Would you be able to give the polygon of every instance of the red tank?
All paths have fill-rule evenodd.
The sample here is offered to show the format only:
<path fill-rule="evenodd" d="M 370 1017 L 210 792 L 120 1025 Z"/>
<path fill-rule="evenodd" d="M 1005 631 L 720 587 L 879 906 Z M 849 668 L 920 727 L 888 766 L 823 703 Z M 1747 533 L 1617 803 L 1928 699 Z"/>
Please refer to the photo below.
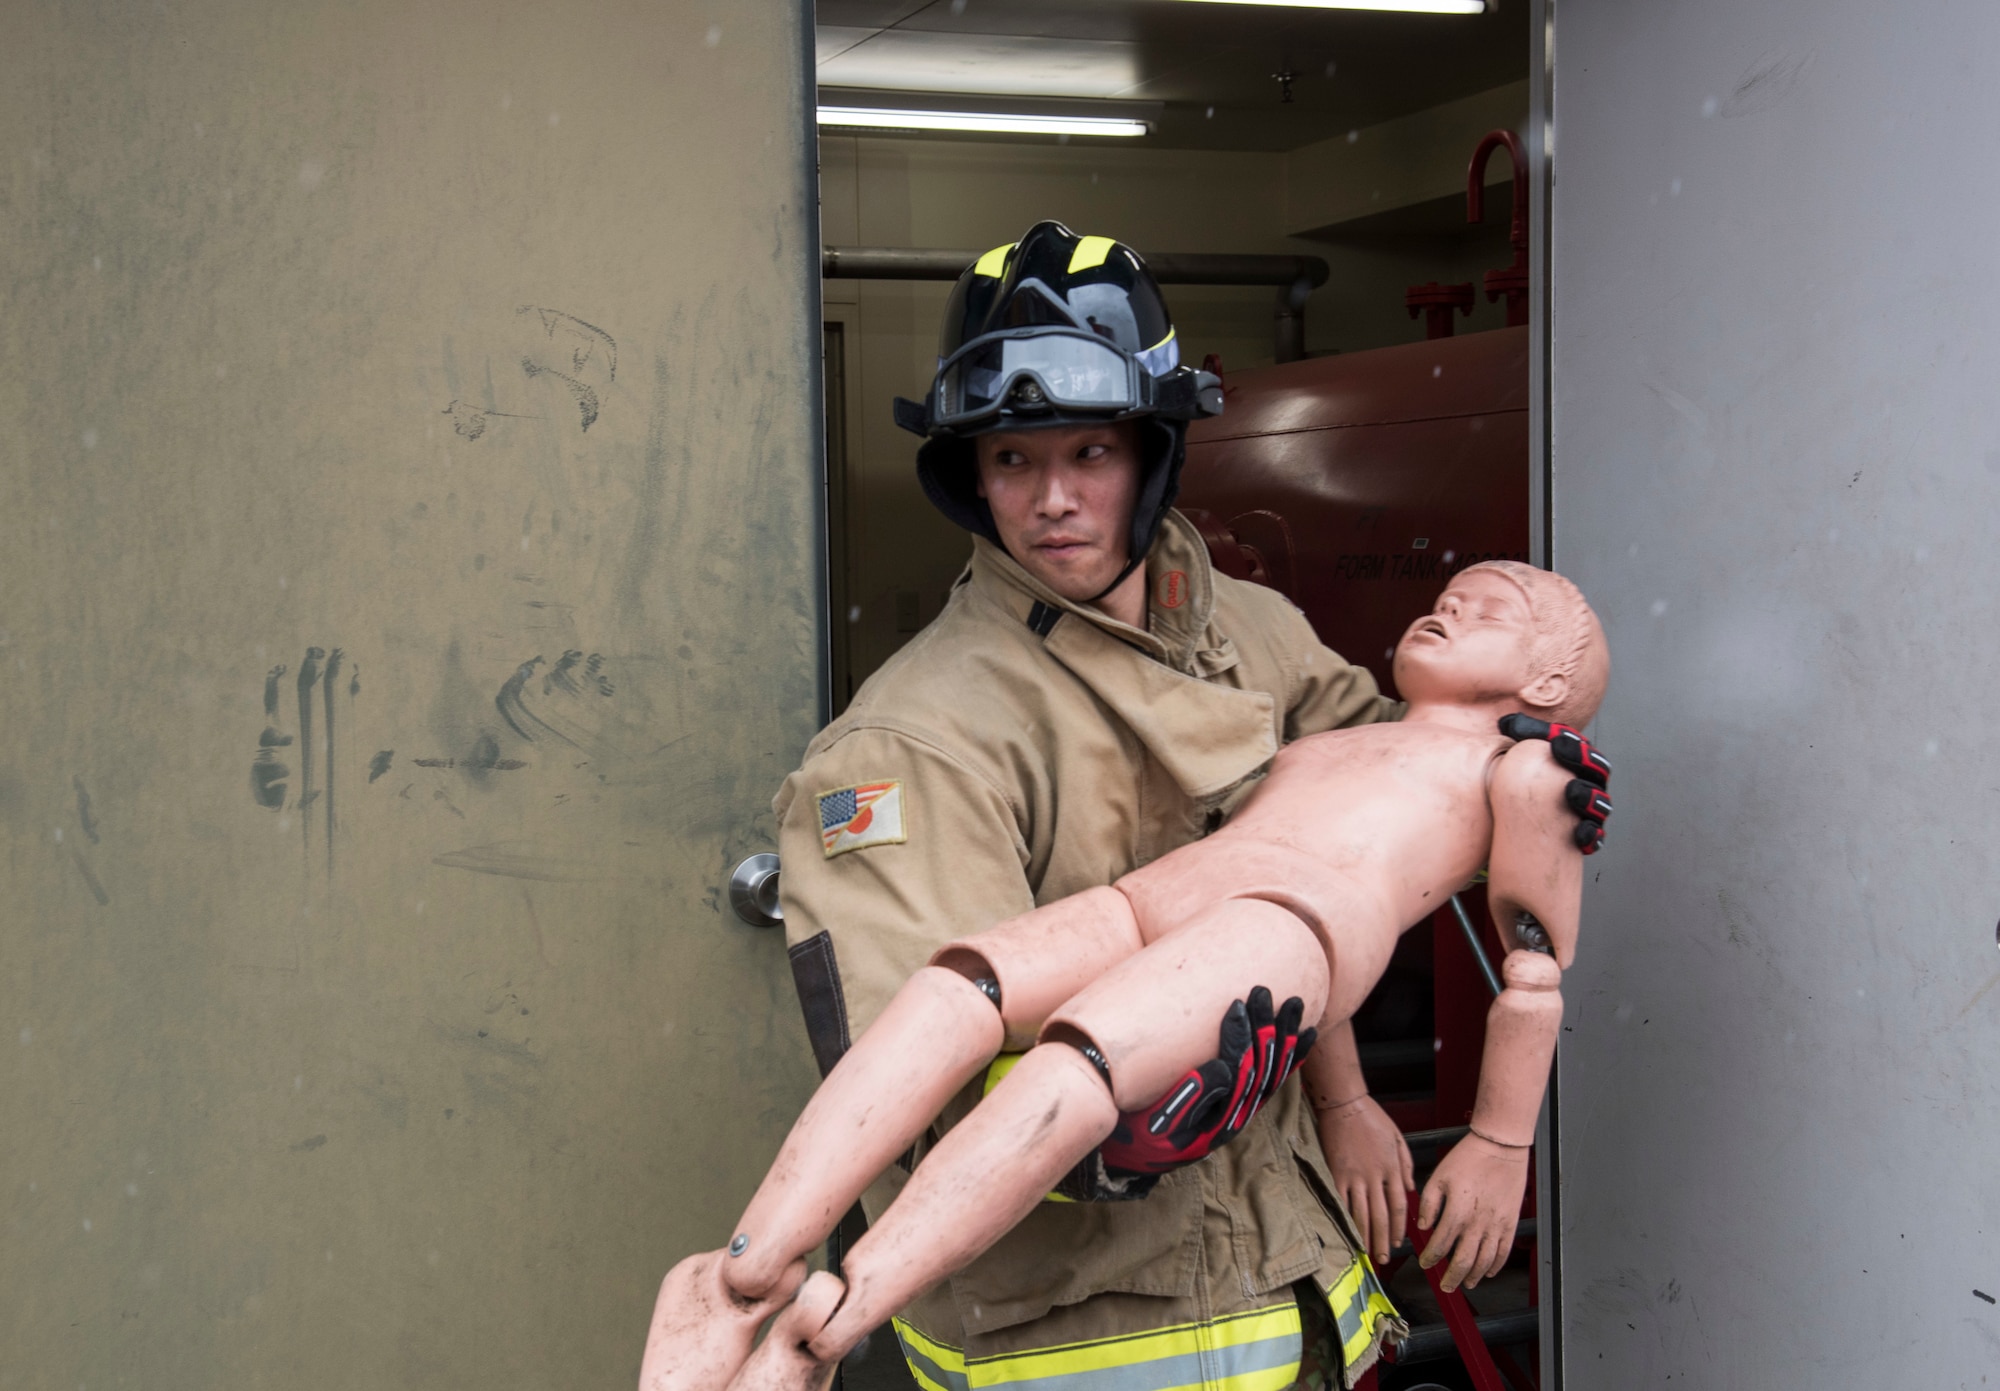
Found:
<path fill-rule="evenodd" d="M 1422 343 L 1278 365 L 1226 378 L 1224 413 L 1191 427 L 1180 506 L 1201 529 L 1218 570 L 1278 588 L 1302 609 L 1325 645 L 1370 669 L 1388 691 L 1392 649 L 1411 620 L 1428 610 L 1456 571 L 1484 559 L 1529 559 L 1530 458 L 1528 428 L 1527 188 L 1518 141 L 1504 130 L 1483 138 L 1468 170 L 1468 220 L 1480 221 L 1485 161 L 1503 146 L 1514 158 L 1513 265 L 1486 276 L 1489 298 L 1507 297 L 1511 328 L 1454 338 L 1451 310 L 1473 287 L 1413 286 L 1408 303 L 1422 311 L 1443 291 L 1455 292 Z M 1472 951 L 1453 911 L 1441 909 L 1428 932 L 1406 932 L 1387 973 L 1353 1022 L 1370 1088 L 1424 1159 L 1462 1132 L 1475 1098 L 1487 1007 L 1498 985 Z M 1435 1306 L 1413 1307 L 1406 1282 L 1396 1295 L 1412 1319 L 1442 1318 L 1452 1342 L 1473 1386 L 1503 1387 L 1496 1357 L 1518 1386 L 1539 1386 L 1538 1347 L 1487 1349 L 1463 1295 L 1431 1289 Z M 1456 896 L 1489 964 L 1505 954 L 1479 888 Z M 1515 1263 L 1529 1307 L 1539 1303 L 1534 1239 L 1527 1227 Z M 1510 1335 L 1532 1341 L 1534 1322 Z M 1532 1189 L 1522 1215 L 1535 1215 Z M 1393 1283 L 1398 1259 L 1384 1271 Z"/>
<path fill-rule="evenodd" d="M 1224 414 L 1192 426 L 1179 505 L 1201 526 L 1219 570 L 1276 587 L 1300 606 L 1327 646 L 1371 670 L 1389 690 L 1389 654 L 1409 622 L 1429 608 L 1455 571 L 1480 560 L 1529 557 L 1528 332 L 1525 326 L 1298 362 L 1226 376 Z"/>
<path fill-rule="evenodd" d="M 1389 656 L 1406 626 L 1430 607 L 1455 571 L 1486 558 L 1529 559 L 1528 329 L 1512 328 L 1245 371 L 1225 379 L 1225 413 L 1191 427 L 1180 506 L 1202 530 L 1218 570 L 1278 588 L 1300 606 L 1325 644 L 1371 671 L 1390 690 Z M 1354 1021 L 1369 1087 L 1420 1153 L 1419 1166 L 1460 1132 L 1473 1107 L 1491 991 L 1451 912 L 1439 911 L 1427 932 L 1406 933 L 1386 975 Z M 1442 1319 L 1475 1385 L 1500 1387 L 1495 1356 L 1532 1387 L 1535 1351 L 1486 1350 L 1460 1297 L 1431 1290 L 1436 1304 L 1412 1303 L 1407 1283 L 1397 1290 L 1406 1313 L 1419 1322 Z M 1460 895 L 1489 961 L 1504 954 L 1479 888 Z M 1531 1236 L 1526 1254 L 1527 1303 L 1537 1302 Z M 1523 1216 L 1535 1214 L 1531 1190 Z"/>

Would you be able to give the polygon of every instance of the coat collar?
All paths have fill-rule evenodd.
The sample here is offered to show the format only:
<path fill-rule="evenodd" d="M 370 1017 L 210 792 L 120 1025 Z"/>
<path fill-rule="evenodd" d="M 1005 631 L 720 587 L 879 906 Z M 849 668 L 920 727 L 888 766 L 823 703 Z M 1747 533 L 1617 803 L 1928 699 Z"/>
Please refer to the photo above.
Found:
<path fill-rule="evenodd" d="M 1215 581 L 1204 544 L 1195 528 L 1177 512 L 1170 512 L 1148 559 L 1149 630 L 1141 630 L 1114 620 L 1096 608 L 1063 599 L 1030 574 L 999 547 L 976 538 L 970 581 L 1043 636 L 1045 648 L 1098 696 L 1139 739 L 1189 797 L 1215 797 L 1259 770 L 1277 751 L 1275 700 L 1267 693 L 1242 690 L 1212 679 L 1238 665 L 1234 644 L 1214 626 Z"/>
<path fill-rule="evenodd" d="M 1023 619 L 1036 604 L 1074 617 L 1174 668 L 1211 677 L 1237 664 L 1232 643 L 1213 630 L 1214 574 L 1205 545 L 1195 527 L 1177 511 L 1168 512 L 1147 562 L 1148 628 L 1142 630 L 1117 621 L 1098 608 L 1065 599 L 1044 585 L 999 546 L 976 536 L 970 576 L 984 588 L 1004 593 L 1010 608 L 1018 608 Z"/>

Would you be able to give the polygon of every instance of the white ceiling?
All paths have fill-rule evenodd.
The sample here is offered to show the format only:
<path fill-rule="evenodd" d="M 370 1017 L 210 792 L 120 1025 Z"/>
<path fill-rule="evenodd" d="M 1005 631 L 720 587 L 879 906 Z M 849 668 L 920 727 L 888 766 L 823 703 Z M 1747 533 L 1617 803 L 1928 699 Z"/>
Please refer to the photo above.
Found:
<path fill-rule="evenodd" d="M 1065 39 L 1034 35 L 970 34 L 916 30 L 820 27 L 818 77 L 820 85 L 891 90 L 1107 98 L 1130 97 L 1142 81 L 1142 50 L 1135 42 Z"/>
<path fill-rule="evenodd" d="M 1153 142 L 1167 146 L 1280 150 L 1292 148 L 1523 78 L 1528 65 L 1527 0 L 1503 0 L 1491 14 L 1462 17 L 1312 10 L 1273 6 L 1192 4 L 1177 0 L 818 0 L 818 80 L 822 87 L 912 92 L 1135 100 L 1163 104 Z M 1291 102 L 1281 100 L 1280 72 L 1292 72 Z"/>

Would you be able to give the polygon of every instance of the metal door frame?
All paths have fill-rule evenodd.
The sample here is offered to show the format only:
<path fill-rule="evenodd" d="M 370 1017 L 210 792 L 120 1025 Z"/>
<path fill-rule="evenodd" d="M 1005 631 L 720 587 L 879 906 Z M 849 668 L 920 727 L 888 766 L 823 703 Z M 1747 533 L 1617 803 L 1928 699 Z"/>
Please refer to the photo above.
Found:
<path fill-rule="evenodd" d="M 1550 236 L 1555 142 L 1555 28 L 1557 0 L 1530 0 L 1530 94 L 1528 128 L 1524 133 L 1530 171 L 1530 268 L 1529 437 L 1530 553 L 1537 564 L 1555 569 L 1551 352 L 1553 315 Z M 1543 1312 L 1540 1333 L 1541 1391 L 1562 1391 L 1565 1373 L 1561 1336 L 1563 1313 L 1560 1141 L 1561 1048 L 1559 1042 L 1537 1136 L 1537 1212 L 1541 1238 L 1537 1243 L 1539 1301 Z"/>

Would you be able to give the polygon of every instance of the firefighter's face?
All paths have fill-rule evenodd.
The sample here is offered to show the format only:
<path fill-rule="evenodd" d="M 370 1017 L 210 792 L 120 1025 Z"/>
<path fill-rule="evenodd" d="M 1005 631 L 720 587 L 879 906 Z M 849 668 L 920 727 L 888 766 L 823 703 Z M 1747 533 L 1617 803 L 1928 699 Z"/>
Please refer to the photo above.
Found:
<path fill-rule="evenodd" d="M 1075 601 L 1090 600 L 1111 583 L 1128 559 L 1130 525 L 1141 475 L 1138 423 L 1129 421 L 1110 424 L 987 434 L 976 437 L 979 495 L 987 501 L 1006 550 L 1027 570 L 1062 597 Z"/>

